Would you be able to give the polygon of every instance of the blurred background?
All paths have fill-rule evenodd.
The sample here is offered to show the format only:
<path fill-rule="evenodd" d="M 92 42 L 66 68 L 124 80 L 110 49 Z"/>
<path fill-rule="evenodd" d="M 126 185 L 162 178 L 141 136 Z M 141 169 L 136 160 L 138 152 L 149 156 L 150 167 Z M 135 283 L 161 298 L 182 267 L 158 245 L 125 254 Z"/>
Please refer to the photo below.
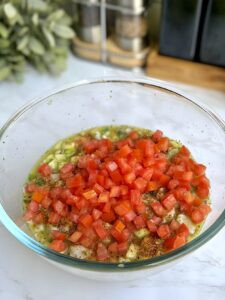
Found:
<path fill-rule="evenodd" d="M 0 0 L 0 128 L 19 107 L 36 97 L 45 96 L 48 91 L 78 80 L 108 75 L 119 76 L 146 76 L 166 81 L 188 94 L 201 104 L 205 104 L 219 114 L 225 119 L 225 0 L 61 0 Z M 74 299 L 93 300 L 103 299 L 106 293 L 108 299 L 135 299 L 151 295 L 153 300 L 177 296 L 185 300 L 202 298 L 219 300 L 225 299 L 225 281 L 224 232 L 222 232 L 210 242 L 208 247 L 197 251 L 171 270 L 134 284 L 126 283 L 113 287 L 110 282 L 102 288 L 101 284 L 74 278 L 47 264 L 16 241 L 0 224 L 1 241 L 0 246 L 0 299 L 4 300 L 25 299 L 29 300 L 52 299 Z"/>

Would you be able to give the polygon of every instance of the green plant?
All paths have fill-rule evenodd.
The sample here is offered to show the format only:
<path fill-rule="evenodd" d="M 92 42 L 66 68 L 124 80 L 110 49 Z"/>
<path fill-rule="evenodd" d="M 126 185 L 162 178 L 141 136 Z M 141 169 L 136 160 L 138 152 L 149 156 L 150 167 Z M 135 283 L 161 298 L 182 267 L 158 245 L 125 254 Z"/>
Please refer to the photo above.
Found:
<path fill-rule="evenodd" d="M 74 32 L 71 27 L 71 19 L 62 8 L 59 8 L 58 1 L 28 0 L 13 0 L 9 1 L 3 0 L 0 5 L 0 80 L 11 79 L 21 80 L 27 63 L 28 62 L 32 64 L 40 71 L 47 71 L 54 74 L 58 74 L 66 68 L 66 62 L 70 39 L 74 37 Z"/>

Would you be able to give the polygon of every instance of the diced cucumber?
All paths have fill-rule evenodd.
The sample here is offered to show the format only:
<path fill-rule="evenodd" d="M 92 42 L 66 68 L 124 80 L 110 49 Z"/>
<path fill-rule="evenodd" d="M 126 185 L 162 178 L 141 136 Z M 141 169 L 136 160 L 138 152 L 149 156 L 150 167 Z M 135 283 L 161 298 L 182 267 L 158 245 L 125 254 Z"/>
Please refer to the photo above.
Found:
<path fill-rule="evenodd" d="M 150 234 L 148 233 L 150 233 L 148 229 L 144 228 L 140 229 L 134 232 L 135 236 L 140 239 L 142 239 L 146 236 Z"/>
<path fill-rule="evenodd" d="M 169 160 L 173 158 L 179 151 L 179 149 L 178 148 L 174 148 L 170 150 L 169 150 L 167 154 L 167 157 Z"/>
<path fill-rule="evenodd" d="M 51 154 L 47 156 L 44 161 L 46 163 L 48 163 L 54 159 L 54 155 L 52 154 Z"/>
<path fill-rule="evenodd" d="M 58 150 L 61 149 L 62 143 L 62 141 L 59 141 L 54 147 L 54 149 Z"/>
<path fill-rule="evenodd" d="M 56 170 L 58 167 L 58 163 L 55 159 L 53 160 L 49 163 L 49 166 L 54 170 Z"/>
<path fill-rule="evenodd" d="M 166 214 L 163 219 L 163 221 L 164 223 L 169 222 L 173 219 L 176 213 L 176 211 L 174 207 L 173 209 Z"/>
<path fill-rule="evenodd" d="M 170 144 L 175 148 L 181 148 L 182 146 L 183 145 L 179 142 L 175 140 L 171 140 L 170 138 Z"/>
<path fill-rule="evenodd" d="M 131 243 L 126 254 L 126 258 L 131 260 L 135 260 L 137 257 L 139 248 L 138 245 L 132 244 Z"/>
<path fill-rule="evenodd" d="M 55 159 L 59 162 L 65 161 L 66 160 L 66 156 L 63 154 L 56 154 L 55 157 Z"/>

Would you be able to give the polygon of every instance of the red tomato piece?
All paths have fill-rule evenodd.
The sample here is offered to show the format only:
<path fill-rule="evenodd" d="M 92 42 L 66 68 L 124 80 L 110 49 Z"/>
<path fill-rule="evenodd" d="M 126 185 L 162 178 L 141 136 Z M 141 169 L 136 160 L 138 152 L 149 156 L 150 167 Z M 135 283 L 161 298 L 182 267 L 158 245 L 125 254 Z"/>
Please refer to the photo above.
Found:
<path fill-rule="evenodd" d="M 197 224 L 201 223 L 204 219 L 204 216 L 202 212 L 197 208 L 193 210 L 191 214 L 191 218 L 193 222 Z"/>
<path fill-rule="evenodd" d="M 176 179 L 171 179 L 168 183 L 167 187 L 168 187 L 169 190 L 172 190 L 179 186 L 179 181 Z"/>
<path fill-rule="evenodd" d="M 123 179 L 118 169 L 114 170 L 116 171 L 109 172 L 110 176 L 112 180 L 115 184 L 120 185 L 122 183 Z"/>
<path fill-rule="evenodd" d="M 23 216 L 23 218 L 25 221 L 29 221 L 32 220 L 35 215 L 35 213 L 29 210 L 27 210 Z"/>
<path fill-rule="evenodd" d="M 171 234 L 169 226 L 166 224 L 162 224 L 164 225 L 160 225 L 157 230 L 157 233 L 159 237 L 163 239 L 167 239 L 170 235 Z"/>
<path fill-rule="evenodd" d="M 147 182 L 144 178 L 140 177 L 138 177 L 133 183 L 134 188 L 140 191 L 140 192 L 144 192 L 146 188 L 147 184 Z"/>
<path fill-rule="evenodd" d="M 162 201 L 163 206 L 168 210 L 170 210 L 168 211 L 172 210 L 177 202 L 177 201 L 173 194 L 170 194 L 166 196 Z"/>
<path fill-rule="evenodd" d="M 92 216 L 95 221 L 97 220 L 101 217 L 102 213 L 100 210 L 94 208 L 92 212 Z"/>
<path fill-rule="evenodd" d="M 79 219 L 80 223 L 85 227 L 87 228 L 91 226 L 93 222 L 93 219 L 91 215 L 89 214 L 84 214 L 86 215 L 82 215 Z"/>
<path fill-rule="evenodd" d="M 133 150 L 129 147 L 131 146 L 125 145 L 124 146 L 119 149 L 121 150 L 118 150 L 117 155 L 118 158 L 122 158 L 128 156 L 132 151 Z"/>
<path fill-rule="evenodd" d="M 45 222 L 45 218 L 42 212 L 40 212 L 33 217 L 33 222 L 36 224 L 41 224 Z"/>
<path fill-rule="evenodd" d="M 59 213 L 57 214 L 61 215 L 64 208 L 64 203 L 63 203 L 59 200 L 57 200 L 57 201 L 53 203 L 53 207 L 56 213 Z"/>
<path fill-rule="evenodd" d="M 104 261 L 105 260 L 109 257 L 107 249 L 104 244 L 100 243 L 98 243 L 97 249 L 96 254 L 97 252 L 97 257 L 100 261 Z"/>
<path fill-rule="evenodd" d="M 89 238 L 86 236 L 85 236 L 81 237 L 81 239 L 79 240 L 79 244 L 85 247 L 90 249 L 90 247 L 91 249 L 93 245 L 93 241 Z"/>
<path fill-rule="evenodd" d="M 59 222 L 61 218 L 61 217 L 58 213 L 54 212 L 50 212 L 49 216 L 48 221 L 50 224 L 57 225 Z"/>
<path fill-rule="evenodd" d="M 121 173 L 124 174 L 131 172 L 132 170 L 131 166 L 130 166 L 125 158 L 119 158 L 118 161 L 118 163 Z"/>
<path fill-rule="evenodd" d="M 158 142 L 161 138 L 163 136 L 163 132 L 159 130 L 156 130 L 152 136 L 153 137 L 151 137 L 154 142 Z"/>
<path fill-rule="evenodd" d="M 118 251 L 118 243 L 116 242 L 114 242 L 110 244 L 108 248 L 108 252 L 114 254 L 116 254 Z"/>
<path fill-rule="evenodd" d="M 128 243 L 126 242 L 121 242 L 123 243 L 119 243 L 117 246 L 118 252 L 119 254 L 123 254 L 126 253 L 126 252 L 128 248 Z"/>
<path fill-rule="evenodd" d="M 105 203 L 109 201 L 109 192 L 107 191 L 105 192 L 103 192 L 99 195 L 98 200 L 99 203 Z"/>
<path fill-rule="evenodd" d="M 111 172 L 115 171 L 118 167 L 119 166 L 115 163 L 117 162 L 111 161 L 110 161 L 106 163 L 106 167 L 109 172 Z"/>
<path fill-rule="evenodd" d="M 152 220 L 148 220 L 147 222 L 147 226 L 150 232 L 156 232 L 158 227 L 157 226 Z"/>
<path fill-rule="evenodd" d="M 166 152 L 168 150 L 169 144 L 169 139 L 167 137 L 164 137 L 160 138 L 157 144 L 158 149 L 163 152 Z"/>
<path fill-rule="evenodd" d="M 104 189 L 100 184 L 96 183 L 95 183 L 93 187 L 93 188 L 95 191 L 95 192 L 99 194 L 103 192 L 104 190 Z"/>
<path fill-rule="evenodd" d="M 25 191 L 28 193 L 32 193 L 36 191 L 37 187 L 37 185 L 33 183 L 28 183 L 25 188 Z"/>
<path fill-rule="evenodd" d="M 156 181 L 150 181 L 147 185 L 147 191 L 149 192 L 153 191 L 157 191 L 160 187 L 160 183 Z"/>
<path fill-rule="evenodd" d="M 138 137 L 138 133 L 136 131 L 132 131 L 129 133 L 129 137 L 133 140 L 137 139 Z"/>
<path fill-rule="evenodd" d="M 186 239 L 189 235 L 189 231 L 188 227 L 184 224 L 181 224 L 178 229 L 177 232 L 179 234 L 183 234 L 185 237 Z"/>
<path fill-rule="evenodd" d="M 74 169 L 74 165 L 71 163 L 67 163 L 60 169 L 60 173 L 63 174 L 69 173 L 73 171 Z"/>
<path fill-rule="evenodd" d="M 144 214 L 146 211 L 146 207 L 144 203 L 142 202 L 138 203 L 136 206 L 135 204 L 135 209 L 138 214 Z"/>
<path fill-rule="evenodd" d="M 124 230 L 125 226 L 125 225 L 121 220 L 117 220 L 114 224 L 114 228 L 119 232 L 122 232 Z"/>
<path fill-rule="evenodd" d="M 211 209 L 209 205 L 205 204 L 201 204 L 199 207 L 200 212 L 202 213 L 204 217 L 210 213 L 211 211 Z"/>
<path fill-rule="evenodd" d="M 97 195 L 97 193 L 93 190 L 89 190 L 87 191 L 82 194 L 84 198 L 88 200 L 96 197 Z"/>
<path fill-rule="evenodd" d="M 123 216 L 126 215 L 130 210 L 131 212 L 131 207 L 129 201 L 122 201 L 120 204 L 115 207 L 114 208 L 114 209 L 117 215 L 118 214 L 119 216 Z"/>
<path fill-rule="evenodd" d="M 43 200 L 45 196 L 42 192 L 38 191 L 34 191 L 36 192 L 33 192 L 32 196 L 32 200 L 39 203 Z"/>
<path fill-rule="evenodd" d="M 142 170 L 140 174 L 140 176 L 142 176 L 145 180 L 150 181 L 152 177 L 154 169 L 152 168 L 146 168 Z"/>
<path fill-rule="evenodd" d="M 110 223 L 114 221 L 116 218 L 114 211 L 112 209 L 107 213 L 103 213 L 101 217 L 103 221 Z"/>
<path fill-rule="evenodd" d="M 53 230 L 52 233 L 53 238 L 55 239 L 64 241 L 66 239 L 66 235 L 58 230 Z"/>
<path fill-rule="evenodd" d="M 100 220 L 98 220 L 93 223 L 93 227 L 100 239 L 103 240 L 107 237 L 108 234 L 106 230 L 103 225 L 102 221 Z"/>
<path fill-rule="evenodd" d="M 76 174 L 76 175 L 72 177 L 67 179 L 66 182 L 66 186 L 69 188 L 78 188 L 82 186 L 82 188 L 85 184 L 83 178 L 80 174 Z"/>
<path fill-rule="evenodd" d="M 129 222 L 133 221 L 136 216 L 137 216 L 135 212 L 132 210 L 130 211 L 124 215 L 125 220 L 128 222 Z"/>
<path fill-rule="evenodd" d="M 159 179 L 159 183 L 163 186 L 166 186 L 170 180 L 171 177 L 167 175 L 163 174 L 164 175 L 161 175 Z"/>
<path fill-rule="evenodd" d="M 196 164 L 194 167 L 194 172 L 196 176 L 200 176 L 205 174 L 206 166 L 205 166 L 202 164 Z"/>
<path fill-rule="evenodd" d="M 105 213 L 109 213 L 111 209 L 111 204 L 112 203 L 108 202 L 106 204 L 105 202 L 103 209 L 101 210 Z"/>
<path fill-rule="evenodd" d="M 136 177 L 135 173 L 133 171 L 124 175 L 124 181 L 128 184 L 132 184 Z"/>
<path fill-rule="evenodd" d="M 27 209 L 35 213 L 39 211 L 39 203 L 36 202 L 32 200 L 28 205 Z"/>
<path fill-rule="evenodd" d="M 157 201 L 153 202 L 152 201 L 151 206 L 153 210 L 156 214 L 157 216 L 161 217 L 165 215 L 166 213 L 166 211 L 163 207 L 160 202 L 155 202 Z"/>
<path fill-rule="evenodd" d="M 174 219 L 173 219 L 170 224 L 170 226 L 169 224 L 170 228 L 172 231 L 176 231 L 180 226 L 180 224 Z"/>
<path fill-rule="evenodd" d="M 44 163 L 38 168 L 38 171 L 42 176 L 47 177 L 51 175 L 52 171 L 52 169 L 48 164 Z"/>
<path fill-rule="evenodd" d="M 169 238 L 165 240 L 164 245 L 167 249 L 174 250 L 186 244 L 186 239 L 184 235 L 183 234 L 179 234 L 174 237 Z"/>
<path fill-rule="evenodd" d="M 145 221 L 143 217 L 139 215 L 140 216 L 136 216 L 133 221 L 137 229 L 140 229 L 146 227 L 146 225 Z"/>
<path fill-rule="evenodd" d="M 125 185 L 121 185 L 120 188 L 120 192 L 122 196 L 124 196 L 128 194 L 128 187 Z"/>
<path fill-rule="evenodd" d="M 121 191 L 120 186 L 112 186 L 110 192 L 109 197 L 112 198 L 119 197 L 121 193 Z"/>
<path fill-rule="evenodd" d="M 197 194 L 199 198 L 204 199 L 206 199 L 208 197 L 209 193 L 209 189 L 203 186 L 199 185 L 198 187 L 197 185 L 196 194 Z"/>
<path fill-rule="evenodd" d="M 186 203 L 191 204 L 193 203 L 194 199 L 194 195 L 189 191 L 188 191 L 184 193 L 183 199 Z"/>
<path fill-rule="evenodd" d="M 84 143 L 83 148 L 84 146 L 84 151 L 89 154 L 94 152 L 98 147 L 98 141 L 96 140 L 90 140 L 92 141 L 88 141 Z"/>
<path fill-rule="evenodd" d="M 49 244 L 49 248 L 55 251 L 60 252 L 64 251 L 67 247 L 67 246 L 64 241 L 60 240 L 56 240 L 58 239 L 54 240 Z"/>

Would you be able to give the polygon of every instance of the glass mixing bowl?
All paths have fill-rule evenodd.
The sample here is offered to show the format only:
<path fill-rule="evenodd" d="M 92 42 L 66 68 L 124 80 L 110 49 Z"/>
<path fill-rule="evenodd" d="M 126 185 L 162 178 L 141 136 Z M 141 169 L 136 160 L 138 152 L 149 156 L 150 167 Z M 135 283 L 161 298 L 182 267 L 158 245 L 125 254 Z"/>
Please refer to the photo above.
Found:
<path fill-rule="evenodd" d="M 105 280 L 126 280 L 148 275 L 168 267 L 182 257 L 203 245 L 217 233 L 225 224 L 225 188 L 224 181 L 225 159 L 225 127 L 224 122 L 208 109 L 202 106 L 191 98 L 162 82 L 145 79 L 102 78 L 104 79 L 78 82 L 30 103 L 17 112 L 5 125 L 0 132 L 0 219 L 7 229 L 23 244 L 58 266 L 75 274 L 89 278 Z M 212 211 L 207 218 L 200 235 L 183 247 L 164 255 L 147 260 L 121 264 L 96 262 L 78 259 L 51 251 L 33 239 L 26 230 L 21 217 L 22 213 L 22 201 L 23 185 L 31 168 L 41 155 L 57 141 L 85 129 L 109 124 L 121 125 L 123 124 L 163 131 L 166 136 L 179 140 L 190 148 L 196 160 L 207 166 L 207 174 L 211 182 L 211 193 Z"/>

